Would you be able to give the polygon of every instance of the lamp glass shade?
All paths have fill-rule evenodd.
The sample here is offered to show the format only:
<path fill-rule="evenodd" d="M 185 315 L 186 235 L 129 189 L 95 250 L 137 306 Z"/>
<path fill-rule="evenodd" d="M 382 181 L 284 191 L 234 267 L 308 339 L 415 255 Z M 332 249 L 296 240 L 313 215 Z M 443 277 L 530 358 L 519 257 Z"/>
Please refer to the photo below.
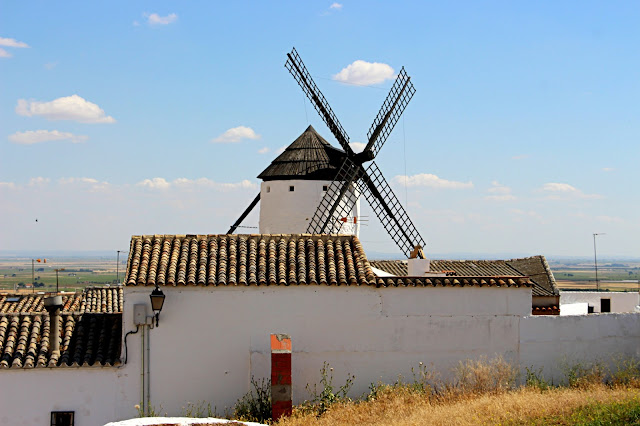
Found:
<path fill-rule="evenodd" d="M 155 313 L 159 313 L 162 309 L 165 300 L 165 296 L 161 289 L 156 288 L 152 292 L 150 296 L 151 303 L 152 309 Z"/>

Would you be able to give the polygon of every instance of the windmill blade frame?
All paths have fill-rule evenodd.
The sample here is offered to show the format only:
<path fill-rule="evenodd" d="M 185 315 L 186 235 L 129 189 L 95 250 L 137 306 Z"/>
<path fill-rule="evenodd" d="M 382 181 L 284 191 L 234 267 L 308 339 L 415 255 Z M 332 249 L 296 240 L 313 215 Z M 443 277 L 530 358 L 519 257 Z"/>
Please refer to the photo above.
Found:
<path fill-rule="evenodd" d="M 285 66 L 302 89 L 330 130 L 348 155 L 353 157 L 354 153 L 349 144 L 349 138 L 347 134 L 328 103 L 326 99 L 315 83 L 294 47 L 291 52 L 287 54 L 288 59 Z"/>
<path fill-rule="evenodd" d="M 425 248 L 425 242 L 395 194 L 380 171 L 375 162 L 371 162 L 368 166 L 358 182 L 359 189 L 366 199 L 387 232 L 398 246 L 408 257 L 417 244 Z"/>
<path fill-rule="evenodd" d="M 410 79 L 403 66 L 390 90 L 389 94 L 383 103 L 367 134 L 368 142 L 361 155 L 370 160 L 376 156 L 392 131 L 407 105 L 412 98 L 416 91 Z"/>
<path fill-rule="evenodd" d="M 259 192 L 258 194 L 253 200 L 247 208 L 241 215 L 236 222 L 232 225 L 231 226 L 227 233 L 228 234 L 233 234 L 238 227 L 239 227 L 242 222 L 249 214 L 257 204 L 259 202 L 261 195 Z"/>
<path fill-rule="evenodd" d="M 333 233 L 338 233 L 342 225 L 339 224 L 340 219 L 348 216 L 351 210 L 349 206 L 355 204 L 358 198 L 358 194 L 353 189 L 353 183 L 359 180 L 364 171 L 361 165 L 355 163 L 347 157 L 338 172 L 336 177 L 328 187 L 319 204 L 309 224 L 307 232 L 314 234 Z"/>

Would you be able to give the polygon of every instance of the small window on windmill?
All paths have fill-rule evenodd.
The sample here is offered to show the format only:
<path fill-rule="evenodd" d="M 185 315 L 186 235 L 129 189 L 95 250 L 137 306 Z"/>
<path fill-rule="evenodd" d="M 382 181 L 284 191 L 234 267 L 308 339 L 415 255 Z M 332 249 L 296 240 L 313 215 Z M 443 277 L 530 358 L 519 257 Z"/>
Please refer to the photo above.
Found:
<path fill-rule="evenodd" d="M 294 192 L 294 186 L 289 186 L 289 192 Z"/>
<path fill-rule="evenodd" d="M 50 426 L 74 426 L 74 412 L 72 411 L 65 412 L 61 411 L 52 411 L 51 414 L 51 421 Z"/>
<path fill-rule="evenodd" d="M 323 192 L 326 192 L 328 189 L 328 185 L 323 185 Z"/>
<path fill-rule="evenodd" d="M 270 186 L 267 186 L 266 188 L 266 192 L 269 193 L 270 193 Z"/>

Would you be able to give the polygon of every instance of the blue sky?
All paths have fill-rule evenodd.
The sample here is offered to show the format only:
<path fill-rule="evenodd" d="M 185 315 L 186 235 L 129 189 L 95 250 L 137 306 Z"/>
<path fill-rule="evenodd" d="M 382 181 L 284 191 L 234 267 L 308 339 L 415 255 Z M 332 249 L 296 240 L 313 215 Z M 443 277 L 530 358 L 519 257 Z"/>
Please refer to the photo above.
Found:
<path fill-rule="evenodd" d="M 125 250 L 132 233 L 224 233 L 258 191 L 257 175 L 310 124 L 334 144 L 333 138 L 284 66 L 285 54 L 295 46 L 354 143 L 362 142 L 399 69 L 404 65 L 418 90 L 376 161 L 428 243 L 427 253 L 591 255 L 593 232 L 604 232 L 597 249 L 605 256 L 638 256 L 640 196 L 637 189 L 640 127 L 640 3 L 634 2 L 231 2 L 0 2 L 0 250 Z M 372 216 L 360 235 L 368 251 L 395 252 L 394 246 Z M 243 224 L 258 225 L 255 213 Z"/>

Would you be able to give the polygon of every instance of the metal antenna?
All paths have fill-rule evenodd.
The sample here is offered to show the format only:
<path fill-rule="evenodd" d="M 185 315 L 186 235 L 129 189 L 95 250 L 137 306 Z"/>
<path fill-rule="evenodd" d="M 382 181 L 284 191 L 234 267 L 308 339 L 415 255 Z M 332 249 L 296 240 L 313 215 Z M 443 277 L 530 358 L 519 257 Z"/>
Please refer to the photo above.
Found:
<path fill-rule="evenodd" d="M 598 276 L 597 258 L 596 241 L 596 236 L 602 235 L 606 235 L 606 233 L 593 233 L 594 249 L 594 255 L 595 275 L 596 285 L 597 291 L 600 291 L 600 286 Z"/>

